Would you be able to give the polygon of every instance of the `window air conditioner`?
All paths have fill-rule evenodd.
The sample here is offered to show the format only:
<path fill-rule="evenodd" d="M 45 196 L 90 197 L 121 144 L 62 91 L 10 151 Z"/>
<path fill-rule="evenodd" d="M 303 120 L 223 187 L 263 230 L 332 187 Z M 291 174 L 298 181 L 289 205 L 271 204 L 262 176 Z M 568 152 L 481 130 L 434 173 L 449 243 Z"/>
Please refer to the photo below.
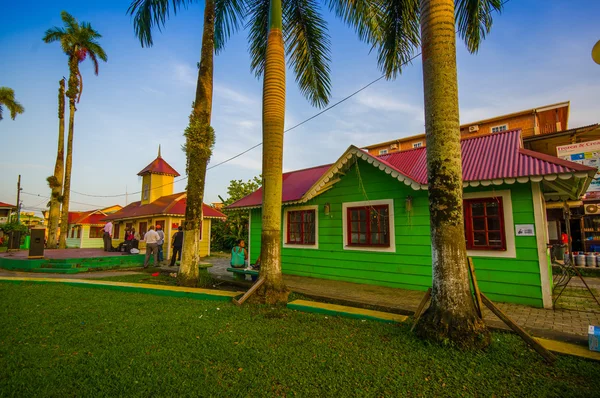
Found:
<path fill-rule="evenodd" d="M 398 147 L 398 145 L 396 144 L 391 144 L 390 147 L 390 149 L 397 149 Z"/>
<path fill-rule="evenodd" d="M 479 131 L 479 127 L 478 125 L 474 125 L 469 127 L 469 132 L 471 132 L 471 133 Z"/>

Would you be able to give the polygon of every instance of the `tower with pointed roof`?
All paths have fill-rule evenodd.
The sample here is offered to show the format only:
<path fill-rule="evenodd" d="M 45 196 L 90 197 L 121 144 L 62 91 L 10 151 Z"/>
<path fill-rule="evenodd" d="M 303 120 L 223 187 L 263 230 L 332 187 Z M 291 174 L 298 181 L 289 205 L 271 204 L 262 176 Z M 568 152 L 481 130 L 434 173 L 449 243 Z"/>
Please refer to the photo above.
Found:
<path fill-rule="evenodd" d="M 161 149 L 159 144 L 158 154 L 157 158 L 137 174 L 142 177 L 141 201 L 141 205 L 145 205 L 153 202 L 163 196 L 172 195 L 173 193 L 174 178 L 181 175 L 165 161 L 161 156 Z"/>

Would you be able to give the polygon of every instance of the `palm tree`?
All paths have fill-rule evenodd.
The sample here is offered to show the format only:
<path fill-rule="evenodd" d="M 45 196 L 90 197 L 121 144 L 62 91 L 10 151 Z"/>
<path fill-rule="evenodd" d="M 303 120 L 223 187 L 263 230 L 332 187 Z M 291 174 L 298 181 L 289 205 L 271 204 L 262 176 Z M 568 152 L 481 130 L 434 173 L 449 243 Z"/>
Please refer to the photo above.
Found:
<path fill-rule="evenodd" d="M 3 104 L 10 111 L 11 117 L 14 120 L 17 114 L 21 114 L 24 112 L 24 108 L 19 102 L 15 100 L 14 94 L 14 90 L 10 88 L 6 87 L 0 87 L 0 120 L 4 119 L 2 115 L 3 111 Z"/>
<path fill-rule="evenodd" d="M 265 282 L 257 293 L 256 301 L 268 303 L 285 303 L 289 292 L 284 283 L 281 270 L 281 216 L 283 137 L 285 114 L 285 60 L 286 52 L 294 71 L 299 87 L 304 96 L 315 106 L 322 107 L 328 103 L 331 89 L 329 73 L 330 51 L 330 42 L 326 24 L 320 13 L 319 4 L 314 0 L 284 0 L 282 5 L 282 0 L 247 0 L 251 17 L 249 38 L 251 57 L 251 67 L 257 76 L 263 76 L 263 191 L 261 249 L 261 277 L 265 278 Z"/>
<path fill-rule="evenodd" d="M 196 286 L 199 282 L 200 271 L 198 266 L 200 262 L 199 246 L 203 214 L 202 209 L 207 165 L 212 153 L 215 137 L 211 124 L 213 85 L 213 54 L 223 49 L 226 41 L 233 32 L 237 30 L 244 17 L 244 8 L 242 0 L 205 0 L 204 20 L 200 58 L 195 98 L 189 120 L 189 124 L 184 133 L 186 138 L 185 149 L 187 160 L 186 172 L 188 176 L 186 213 L 184 225 L 184 239 L 182 259 L 178 279 L 179 284 L 185 286 Z M 192 0 L 134 0 L 127 11 L 134 16 L 134 29 L 143 46 L 153 45 L 152 28 L 158 24 L 159 28 L 164 25 L 169 14 L 169 5 L 171 5 L 174 15 L 181 8 L 193 2 Z"/>
<path fill-rule="evenodd" d="M 68 225 L 68 220 L 72 158 L 73 134 L 74 130 L 75 102 L 79 102 L 83 86 L 83 80 L 79 68 L 79 63 L 83 62 L 88 56 L 94 65 L 95 74 L 98 75 L 98 59 L 107 62 L 107 57 L 103 48 L 98 44 L 97 39 L 103 36 L 93 29 L 90 23 L 83 22 L 79 24 L 77 20 L 66 11 L 62 11 L 61 15 L 65 28 L 54 27 L 46 31 L 42 41 L 49 43 L 59 41 L 63 51 L 68 57 L 69 74 L 68 88 L 65 95 L 69 98 L 69 106 L 70 110 L 65 171 L 63 188 L 61 226 L 59 248 L 66 248 L 66 241 Z"/>
<path fill-rule="evenodd" d="M 65 80 L 64 78 L 59 81 L 58 109 L 59 127 L 57 156 L 55 164 L 54 175 L 47 178 L 48 184 L 52 191 L 49 204 L 48 235 L 48 239 L 47 244 L 48 248 L 56 248 L 58 240 L 57 234 L 60 215 L 61 205 L 63 200 L 62 195 L 62 186 L 64 175 L 64 120 L 65 98 Z"/>
<path fill-rule="evenodd" d="M 483 321 L 477 317 L 471 296 L 466 263 L 466 249 L 462 203 L 462 176 L 456 58 L 455 24 L 469 51 L 475 54 L 492 25 L 491 11 L 501 11 L 502 5 L 501 0 L 376 0 L 377 4 L 371 15 L 375 15 L 375 23 L 363 20 L 350 12 L 345 14 L 345 18 L 356 26 L 366 28 L 360 32 L 363 38 L 371 42 L 378 52 L 379 65 L 388 78 L 394 78 L 420 44 L 422 53 L 427 151 L 429 204 L 433 262 L 432 266 L 433 284 L 431 305 L 419 321 L 417 329 L 420 336 L 437 341 L 450 340 L 464 347 L 483 346 L 489 344 L 489 336 Z"/>

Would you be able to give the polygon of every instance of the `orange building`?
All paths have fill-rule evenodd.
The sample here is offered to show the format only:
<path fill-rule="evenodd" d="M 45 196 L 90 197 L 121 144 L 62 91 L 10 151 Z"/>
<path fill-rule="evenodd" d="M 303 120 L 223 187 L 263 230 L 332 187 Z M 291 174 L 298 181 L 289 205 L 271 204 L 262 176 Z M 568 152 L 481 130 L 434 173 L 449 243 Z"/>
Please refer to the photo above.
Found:
<path fill-rule="evenodd" d="M 570 101 L 525 110 L 461 125 L 460 130 L 462 138 L 480 136 L 510 130 L 521 130 L 524 141 L 529 137 L 539 136 L 562 131 L 568 129 L 568 122 L 570 106 Z M 371 155 L 376 156 L 426 146 L 426 134 L 421 134 L 371 145 L 364 147 Z"/>

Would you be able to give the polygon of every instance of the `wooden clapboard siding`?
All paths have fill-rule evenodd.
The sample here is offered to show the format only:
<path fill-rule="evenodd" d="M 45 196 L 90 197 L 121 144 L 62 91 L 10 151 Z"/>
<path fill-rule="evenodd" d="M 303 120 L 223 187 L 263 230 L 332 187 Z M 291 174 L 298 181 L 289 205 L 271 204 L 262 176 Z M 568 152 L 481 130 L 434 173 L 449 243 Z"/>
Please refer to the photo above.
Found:
<path fill-rule="evenodd" d="M 414 190 L 361 160 L 358 167 L 364 190 L 360 186 L 356 167 L 351 167 L 346 174 L 333 188 L 310 201 L 305 205 L 318 205 L 318 249 L 282 248 L 282 268 L 284 273 L 298 275 L 424 291 L 431 286 L 431 243 L 427 192 Z M 494 301 L 519 303 L 542 307 L 542 297 L 536 237 L 515 237 L 516 258 L 473 257 L 481 290 Z M 342 219 L 342 203 L 393 198 L 396 252 L 380 252 L 344 250 Z M 511 190 L 514 224 L 534 224 L 534 218 L 531 185 L 521 184 L 468 188 L 464 192 L 477 192 L 488 191 L 492 197 L 494 190 Z M 257 260 L 260 250 L 261 209 L 252 209 L 251 213 L 250 246 L 251 263 Z M 412 211 L 409 215 L 406 210 L 406 197 L 412 196 Z M 323 211 L 325 202 L 330 204 L 330 215 L 326 216 Z"/>
<path fill-rule="evenodd" d="M 79 248 L 80 246 L 80 238 L 67 238 L 66 243 L 68 248 Z"/>
<path fill-rule="evenodd" d="M 90 225 L 83 225 L 81 235 L 81 248 L 103 248 L 104 244 L 102 236 L 98 238 L 89 238 L 90 229 Z"/>

